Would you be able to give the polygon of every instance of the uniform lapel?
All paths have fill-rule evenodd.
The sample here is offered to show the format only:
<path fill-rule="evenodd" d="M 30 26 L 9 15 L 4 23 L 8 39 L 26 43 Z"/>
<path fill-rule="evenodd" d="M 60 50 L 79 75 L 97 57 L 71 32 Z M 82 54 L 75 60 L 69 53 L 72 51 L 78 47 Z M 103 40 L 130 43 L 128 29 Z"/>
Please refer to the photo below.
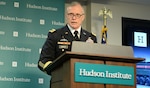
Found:
<path fill-rule="evenodd" d="M 63 34 L 65 39 L 66 38 L 68 41 L 73 41 L 74 39 L 72 34 L 69 29 L 67 25 L 63 28 L 62 36 Z M 88 35 L 81 27 L 80 40 L 81 41 L 86 41 L 88 39 Z"/>
<path fill-rule="evenodd" d="M 81 29 L 80 38 L 81 41 L 86 41 L 87 39 L 87 33 Z"/>
<path fill-rule="evenodd" d="M 64 37 L 69 41 L 73 41 L 73 36 L 68 27 L 66 25 L 64 28 L 63 34 L 64 32 Z"/>

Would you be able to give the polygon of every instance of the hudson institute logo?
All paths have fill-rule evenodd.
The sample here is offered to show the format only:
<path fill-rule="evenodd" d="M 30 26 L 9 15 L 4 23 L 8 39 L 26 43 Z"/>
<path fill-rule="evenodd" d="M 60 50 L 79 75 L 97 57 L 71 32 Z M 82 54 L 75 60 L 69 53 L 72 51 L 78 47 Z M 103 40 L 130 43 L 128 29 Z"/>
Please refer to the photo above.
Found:
<path fill-rule="evenodd" d="M 12 62 L 12 67 L 17 67 L 17 62 L 15 61 Z"/>
<path fill-rule="evenodd" d="M 19 2 L 14 2 L 14 7 L 19 8 Z"/>
<path fill-rule="evenodd" d="M 145 47 L 147 47 L 147 33 L 141 32 L 134 32 L 134 46 Z"/>

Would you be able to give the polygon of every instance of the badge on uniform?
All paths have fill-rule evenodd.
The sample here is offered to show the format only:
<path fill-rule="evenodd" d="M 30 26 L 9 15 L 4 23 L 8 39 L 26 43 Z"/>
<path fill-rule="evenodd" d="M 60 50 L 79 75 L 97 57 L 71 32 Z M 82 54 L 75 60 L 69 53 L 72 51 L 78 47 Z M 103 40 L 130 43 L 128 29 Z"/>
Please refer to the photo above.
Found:
<path fill-rule="evenodd" d="M 56 43 L 59 45 L 59 49 L 62 49 L 60 50 L 65 51 L 65 49 L 68 49 L 68 46 L 72 44 L 69 42 L 68 41 L 68 40 L 63 37 L 62 36 L 62 40 L 61 38 L 59 42 Z"/>
<path fill-rule="evenodd" d="M 49 30 L 50 33 L 52 33 L 56 31 L 56 29 L 53 29 Z"/>

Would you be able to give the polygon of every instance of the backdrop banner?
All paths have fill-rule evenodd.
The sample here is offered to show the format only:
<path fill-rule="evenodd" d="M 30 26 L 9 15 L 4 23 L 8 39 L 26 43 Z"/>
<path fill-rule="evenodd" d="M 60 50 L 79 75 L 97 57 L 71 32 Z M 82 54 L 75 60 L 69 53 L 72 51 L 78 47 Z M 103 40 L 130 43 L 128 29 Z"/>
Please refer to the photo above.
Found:
<path fill-rule="evenodd" d="M 43 44 L 47 37 L 48 31 L 53 28 L 56 29 L 61 27 L 64 26 L 64 9 L 65 1 L 63 0 L 0 0 L 0 88 L 4 87 L 7 88 L 49 88 L 50 76 L 49 76 L 41 71 L 37 68 L 37 64 L 41 50 Z"/>

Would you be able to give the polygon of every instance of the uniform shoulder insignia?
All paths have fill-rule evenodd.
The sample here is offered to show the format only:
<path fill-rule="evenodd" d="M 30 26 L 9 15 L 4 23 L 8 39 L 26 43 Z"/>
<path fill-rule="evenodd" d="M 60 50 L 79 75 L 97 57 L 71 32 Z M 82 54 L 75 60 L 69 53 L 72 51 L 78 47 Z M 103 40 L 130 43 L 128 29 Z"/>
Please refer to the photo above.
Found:
<path fill-rule="evenodd" d="M 92 35 L 96 36 L 96 34 L 92 32 Z"/>
<path fill-rule="evenodd" d="M 56 29 L 50 29 L 49 32 L 52 33 L 56 31 Z"/>

